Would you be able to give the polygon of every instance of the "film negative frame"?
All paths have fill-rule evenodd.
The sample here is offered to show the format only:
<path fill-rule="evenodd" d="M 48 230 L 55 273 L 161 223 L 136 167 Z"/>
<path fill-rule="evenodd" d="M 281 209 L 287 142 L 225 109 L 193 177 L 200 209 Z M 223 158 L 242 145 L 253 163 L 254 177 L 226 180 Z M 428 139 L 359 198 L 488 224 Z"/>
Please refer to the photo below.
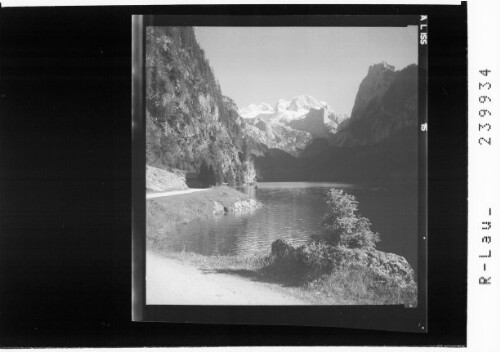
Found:
<path fill-rule="evenodd" d="M 132 321 L 152 321 L 176 323 L 227 324 L 327 326 L 335 327 L 424 333 L 428 331 L 427 314 L 427 244 L 429 235 L 427 231 L 427 130 L 429 125 L 427 115 L 428 89 L 427 35 L 429 26 L 429 17 L 425 14 L 403 15 L 385 15 L 325 15 L 265 16 L 261 15 L 223 16 L 171 16 L 167 15 L 155 16 L 133 16 L 132 25 L 132 156 L 132 284 Z M 414 25 L 418 26 L 418 148 L 419 152 L 418 169 L 418 214 L 418 305 L 414 308 L 406 308 L 400 305 L 306 306 L 203 306 L 145 305 L 145 245 L 146 241 L 145 216 L 145 66 L 145 34 L 147 26 L 338 26 L 383 27 Z"/>

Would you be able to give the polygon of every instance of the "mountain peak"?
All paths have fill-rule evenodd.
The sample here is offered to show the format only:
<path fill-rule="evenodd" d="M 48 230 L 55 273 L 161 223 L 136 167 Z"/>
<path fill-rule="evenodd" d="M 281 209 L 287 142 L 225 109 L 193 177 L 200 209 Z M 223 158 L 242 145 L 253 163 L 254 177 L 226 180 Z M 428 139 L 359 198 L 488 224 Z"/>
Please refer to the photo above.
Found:
<path fill-rule="evenodd" d="M 291 120 L 305 116 L 312 108 L 318 110 L 323 109 L 333 114 L 333 111 L 327 103 L 309 95 L 304 94 L 293 97 L 290 99 L 279 99 L 273 108 L 272 106 L 266 103 L 256 104 L 251 104 L 246 107 L 239 108 L 240 115 L 245 118 L 254 118 L 261 115 L 268 115 L 272 114 L 286 120 Z"/>
<path fill-rule="evenodd" d="M 266 103 L 263 103 L 259 104 L 258 108 L 263 111 L 274 111 L 274 109 L 270 104 Z"/>
<path fill-rule="evenodd" d="M 265 114 L 267 115 L 274 114 L 275 111 L 273 107 L 269 104 L 265 103 L 260 103 L 262 104 L 249 104 L 248 106 L 239 108 L 238 111 L 239 115 L 244 118 L 254 118 L 261 115 Z"/>
<path fill-rule="evenodd" d="M 351 115 L 351 121 L 357 120 L 363 113 L 369 102 L 376 97 L 381 97 L 392 83 L 398 71 L 395 70 L 395 67 L 382 60 L 380 63 L 374 64 L 369 67 L 368 72 L 360 84 Z"/>
<path fill-rule="evenodd" d="M 315 109 L 327 108 L 327 104 L 309 95 L 301 95 L 294 97 L 290 100 L 289 109 L 290 110 L 294 111 Z"/>
<path fill-rule="evenodd" d="M 382 61 L 382 62 L 374 64 L 369 67 L 369 69 L 368 73 L 375 71 L 390 71 L 394 72 L 395 71 L 395 67 L 387 62 L 386 61 Z"/>

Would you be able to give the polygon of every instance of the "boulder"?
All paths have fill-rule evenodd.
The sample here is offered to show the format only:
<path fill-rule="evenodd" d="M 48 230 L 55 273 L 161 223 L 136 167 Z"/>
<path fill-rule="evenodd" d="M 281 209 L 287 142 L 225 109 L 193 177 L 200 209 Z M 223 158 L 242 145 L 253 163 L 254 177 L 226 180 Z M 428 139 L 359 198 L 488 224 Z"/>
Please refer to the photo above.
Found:
<path fill-rule="evenodd" d="M 271 256 L 279 262 L 297 265 L 312 272 L 321 272 L 325 273 L 330 272 L 354 269 L 361 269 L 367 272 L 376 281 L 398 286 L 402 288 L 415 285 L 415 276 L 414 271 L 405 258 L 396 254 L 383 252 L 375 249 L 360 249 L 329 245 L 322 242 L 313 242 L 296 248 L 283 240 L 279 239 L 272 243 L 271 250 Z"/>
<path fill-rule="evenodd" d="M 277 239 L 279 240 L 274 241 L 271 246 L 271 254 L 277 258 L 281 258 L 296 254 L 297 250 L 296 248 L 289 244 L 285 241 L 281 239 Z"/>
<path fill-rule="evenodd" d="M 246 211 L 260 207 L 260 203 L 253 199 L 248 199 L 250 200 L 241 200 L 237 201 L 226 208 L 228 213 L 229 212 L 234 213 L 238 213 Z"/>
<path fill-rule="evenodd" d="M 384 252 L 374 249 L 354 249 L 343 247 L 336 247 L 333 253 L 334 257 L 334 270 L 340 270 L 344 268 L 355 267 L 357 266 L 370 269 L 370 272 L 373 273 L 378 280 L 386 282 L 392 282 L 402 287 L 415 284 L 415 276 L 414 271 L 405 258 L 397 254 Z"/>
<path fill-rule="evenodd" d="M 214 208 L 213 209 L 213 215 L 221 215 L 225 214 L 225 207 L 221 204 L 218 202 L 214 201 L 213 204 Z"/>

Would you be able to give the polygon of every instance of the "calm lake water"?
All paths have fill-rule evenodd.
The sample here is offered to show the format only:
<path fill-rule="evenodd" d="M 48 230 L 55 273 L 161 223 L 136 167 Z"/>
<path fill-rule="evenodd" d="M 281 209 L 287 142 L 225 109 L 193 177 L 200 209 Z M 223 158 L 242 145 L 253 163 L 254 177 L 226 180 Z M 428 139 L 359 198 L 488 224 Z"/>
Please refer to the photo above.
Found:
<path fill-rule="evenodd" d="M 326 194 L 331 187 L 340 188 L 356 197 L 359 202 L 359 213 L 371 221 L 373 230 L 380 233 L 381 240 L 377 245 L 378 249 L 398 254 L 404 256 L 416 272 L 417 266 L 417 199 L 416 192 L 409 190 L 397 192 L 339 183 L 275 182 L 258 183 L 258 188 L 251 186 L 240 188 L 243 192 L 263 203 L 263 207 L 244 214 L 219 216 L 212 219 L 205 219 L 179 225 L 175 236 L 167 239 L 165 243 L 170 250 L 178 251 L 187 250 L 206 255 L 227 254 L 269 254 L 272 241 L 281 238 L 298 245 L 309 241 L 311 234 L 316 233 L 327 209 L 326 202 Z"/>

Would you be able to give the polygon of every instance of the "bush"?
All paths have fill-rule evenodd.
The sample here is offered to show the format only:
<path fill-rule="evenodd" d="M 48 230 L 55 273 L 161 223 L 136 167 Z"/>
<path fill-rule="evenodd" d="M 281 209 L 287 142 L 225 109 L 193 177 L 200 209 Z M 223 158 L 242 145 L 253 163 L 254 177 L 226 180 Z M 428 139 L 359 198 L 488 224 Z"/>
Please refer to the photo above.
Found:
<path fill-rule="evenodd" d="M 309 277 L 313 277 L 331 271 L 335 266 L 335 256 L 336 248 L 329 244 L 324 242 L 311 242 L 296 248 L 283 240 L 279 239 L 272 243 L 271 254 L 269 263 L 275 270 L 293 272 L 298 275 L 305 275 Z"/>
<path fill-rule="evenodd" d="M 300 247 L 300 256 L 304 264 L 311 270 L 318 272 L 328 272 L 332 270 L 335 266 L 334 258 L 335 248 L 327 243 L 323 242 L 318 242 L 314 241 L 304 246 Z"/>
<path fill-rule="evenodd" d="M 328 211 L 322 223 L 321 232 L 319 238 L 335 246 L 344 246 L 350 248 L 374 248 L 379 239 L 379 235 L 370 230 L 371 223 L 367 218 L 361 217 L 356 214 L 358 209 L 358 203 L 353 195 L 347 194 L 340 190 L 333 188 L 329 190 L 327 203 L 328 205 Z"/>

